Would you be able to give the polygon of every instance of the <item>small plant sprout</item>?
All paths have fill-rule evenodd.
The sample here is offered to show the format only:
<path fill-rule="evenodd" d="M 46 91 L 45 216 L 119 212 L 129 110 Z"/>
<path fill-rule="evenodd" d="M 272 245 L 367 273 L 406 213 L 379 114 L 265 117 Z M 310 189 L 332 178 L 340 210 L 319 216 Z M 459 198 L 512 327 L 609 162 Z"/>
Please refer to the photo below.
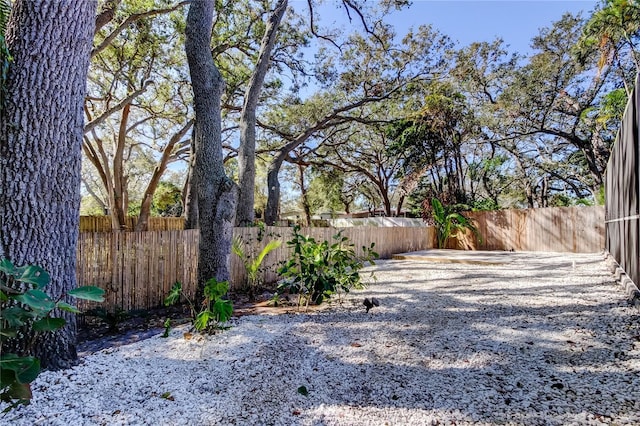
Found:
<path fill-rule="evenodd" d="M 251 297 L 254 297 L 257 290 L 261 283 L 262 273 L 261 266 L 266 256 L 272 251 L 281 246 L 282 242 L 278 240 L 270 240 L 263 249 L 255 256 L 245 251 L 245 244 L 241 238 L 235 237 L 232 242 L 232 252 L 237 255 L 243 263 L 247 276 L 247 288 Z"/>

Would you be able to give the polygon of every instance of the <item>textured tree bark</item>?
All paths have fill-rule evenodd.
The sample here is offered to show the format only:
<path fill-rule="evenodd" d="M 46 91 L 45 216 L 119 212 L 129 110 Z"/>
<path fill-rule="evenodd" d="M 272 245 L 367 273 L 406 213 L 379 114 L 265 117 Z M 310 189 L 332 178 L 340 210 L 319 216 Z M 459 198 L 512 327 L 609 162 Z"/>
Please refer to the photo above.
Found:
<path fill-rule="evenodd" d="M 0 257 L 9 258 L 15 265 L 36 264 L 49 271 L 52 279 L 47 291 L 55 300 L 63 293 L 76 287 L 76 251 L 79 223 L 81 152 L 83 125 L 82 107 L 86 90 L 86 80 L 95 22 L 96 1 L 59 0 L 53 1 L 19 0 L 14 3 L 14 9 L 6 33 L 7 42 L 14 59 L 8 74 L 6 106 L 0 113 Z M 68 325 L 57 332 L 37 335 L 33 352 L 48 369 L 65 368 L 76 360 L 76 324 L 73 315 L 62 313 Z M 15 351 L 24 353 L 28 346 L 25 338 L 13 343 Z"/>
<path fill-rule="evenodd" d="M 191 3 L 187 18 L 185 47 L 194 95 L 195 124 L 194 128 L 195 134 L 194 144 L 196 153 L 194 165 L 194 175 L 197 185 L 198 210 L 200 233 L 198 268 L 199 294 L 201 296 L 204 283 L 209 279 L 214 277 L 220 281 L 229 279 L 229 261 L 237 195 L 237 185 L 224 174 L 221 134 L 221 98 L 225 83 L 213 60 L 210 49 L 210 45 L 214 8 L 214 0 L 202 0 Z"/>
<path fill-rule="evenodd" d="M 268 197 L 265 212 L 265 223 L 269 226 L 274 226 L 279 216 L 280 185 L 278 175 L 285 156 L 279 153 L 272 161 L 269 165 L 267 175 L 267 183 L 268 187 L 267 189 Z"/>
<path fill-rule="evenodd" d="M 190 157 L 188 171 L 188 176 L 183 191 L 183 199 L 185 223 L 185 229 L 198 229 L 198 215 L 197 192 L 197 184 L 196 184 L 193 170 L 195 161 L 195 151 L 194 147 L 195 141 L 195 129 L 192 133 L 192 140 L 190 152 Z"/>
<path fill-rule="evenodd" d="M 238 154 L 239 194 L 236 216 L 236 225 L 241 226 L 250 226 L 255 220 L 254 202 L 255 204 L 255 178 L 256 116 L 256 110 L 260 93 L 269 67 L 271 53 L 274 47 L 279 26 L 288 4 L 288 0 L 278 0 L 272 15 L 268 19 L 255 69 L 250 80 L 245 97 L 239 124 L 240 136 L 240 142 Z"/>

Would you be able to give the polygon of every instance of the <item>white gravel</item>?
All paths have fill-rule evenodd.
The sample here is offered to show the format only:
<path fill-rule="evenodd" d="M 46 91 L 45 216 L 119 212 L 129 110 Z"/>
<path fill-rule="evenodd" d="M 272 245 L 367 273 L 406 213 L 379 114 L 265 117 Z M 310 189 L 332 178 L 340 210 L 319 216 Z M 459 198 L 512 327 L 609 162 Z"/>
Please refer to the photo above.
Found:
<path fill-rule="evenodd" d="M 378 281 L 350 295 L 344 305 L 314 314 L 241 317 L 228 331 L 203 339 L 184 340 L 183 329 L 176 329 L 167 340 L 159 337 L 85 356 L 81 365 L 61 372 L 45 372 L 33 383 L 34 401 L 0 419 L 0 423 L 15 425 L 182 425 L 240 424 L 255 425 L 359 425 L 518 424 L 527 425 L 640 424 L 640 314 L 626 302 L 624 293 L 607 270 L 601 254 L 582 255 L 514 253 L 506 264 L 489 266 L 382 260 L 375 268 Z M 382 304 L 367 314 L 361 300 L 374 295 Z M 308 397 L 298 393 L 299 386 L 306 386 Z"/>

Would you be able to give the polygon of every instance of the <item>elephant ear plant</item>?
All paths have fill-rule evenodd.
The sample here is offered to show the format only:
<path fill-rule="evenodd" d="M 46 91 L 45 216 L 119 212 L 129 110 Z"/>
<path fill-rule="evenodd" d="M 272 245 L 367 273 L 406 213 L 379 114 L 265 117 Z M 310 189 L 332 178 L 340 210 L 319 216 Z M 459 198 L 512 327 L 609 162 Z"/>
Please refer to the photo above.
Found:
<path fill-rule="evenodd" d="M 452 207 L 445 207 L 438 198 L 432 198 L 431 202 L 432 212 L 432 217 L 436 231 L 438 248 L 441 249 L 445 248 L 446 242 L 449 237 L 454 236 L 460 231 L 467 229 L 473 232 L 476 237 L 480 240 L 480 237 L 476 228 L 469 219 L 460 213 L 454 211 Z"/>
<path fill-rule="evenodd" d="M 58 310 L 74 313 L 81 313 L 77 308 L 63 301 L 64 294 L 54 301 L 43 291 L 50 281 L 50 275 L 40 267 L 32 265 L 16 267 L 8 259 L 1 259 L 0 264 L 0 344 L 10 340 L 34 333 L 53 332 L 65 326 L 66 322 L 63 318 L 52 317 L 53 313 Z M 7 412 L 20 404 L 27 404 L 32 396 L 29 384 L 40 374 L 40 362 L 36 357 L 17 354 L 2 351 L 0 355 L 0 401 L 9 404 L 3 412 Z M 104 290 L 91 286 L 77 287 L 65 294 L 74 298 L 98 302 L 103 302 Z"/>

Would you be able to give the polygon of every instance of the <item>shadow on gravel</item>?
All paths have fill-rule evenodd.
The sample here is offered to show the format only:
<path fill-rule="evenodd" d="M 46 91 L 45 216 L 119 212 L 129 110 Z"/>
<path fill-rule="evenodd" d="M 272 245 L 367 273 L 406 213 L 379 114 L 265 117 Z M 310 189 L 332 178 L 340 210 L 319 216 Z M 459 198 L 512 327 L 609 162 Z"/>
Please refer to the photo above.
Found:
<path fill-rule="evenodd" d="M 159 381 L 171 371 L 188 371 L 187 376 L 177 378 L 192 388 L 194 398 L 201 398 L 200 412 L 192 415 L 194 423 L 256 424 L 338 424 L 342 415 L 371 422 L 371 410 L 381 413 L 377 420 L 383 424 L 390 409 L 404 409 L 404 423 L 411 423 L 411 412 L 431 413 L 436 419 L 439 413 L 459 413 L 460 421 L 538 425 L 593 421 L 625 423 L 624 418 L 637 418 L 640 398 L 640 373 L 637 360 L 640 337 L 639 314 L 630 314 L 622 293 L 616 299 L 609 298 L 611 277 L 603 273 L 589 282 L 559 282 L 573 270 L 573 263 L 559 256 L 549 265 L 513 263 L 510 274 L 502 276 L 495 266 L 455 265 L 446 279 L 431 280 L 430 273 L 442 273 L 442 266 L 386 261 L 384 278 L 355 295 L 338 310 L 308 315 L 273 316 L 240 327 L 259 327 L 284 321 L 290 331 L 287 335 L 273 333 L 268 326 L 260 329 L 263 337 L 254 343 L 248 338 L 241 344 L 251 348 L 252 357 L 236 357 L 240 344 L 213 343 L 194 360 L 170 360 L 161 352 L 143 360 L 157 367 Z M 381 306 L 366 314 L 359 301 L 366 296 L 379 298 Z M 503 285 L 505 280 L 532 278 L 519 289 Z M 596 261 L 578 259 L 576 268 L 593 266 Z M 243 416 L 255 411 L 258 406 L 263 416 L 257 420 Z M 304 385 L 308 395 L 297 392 Z M 418 289 L 407 284 L 424 283 Z"/>

